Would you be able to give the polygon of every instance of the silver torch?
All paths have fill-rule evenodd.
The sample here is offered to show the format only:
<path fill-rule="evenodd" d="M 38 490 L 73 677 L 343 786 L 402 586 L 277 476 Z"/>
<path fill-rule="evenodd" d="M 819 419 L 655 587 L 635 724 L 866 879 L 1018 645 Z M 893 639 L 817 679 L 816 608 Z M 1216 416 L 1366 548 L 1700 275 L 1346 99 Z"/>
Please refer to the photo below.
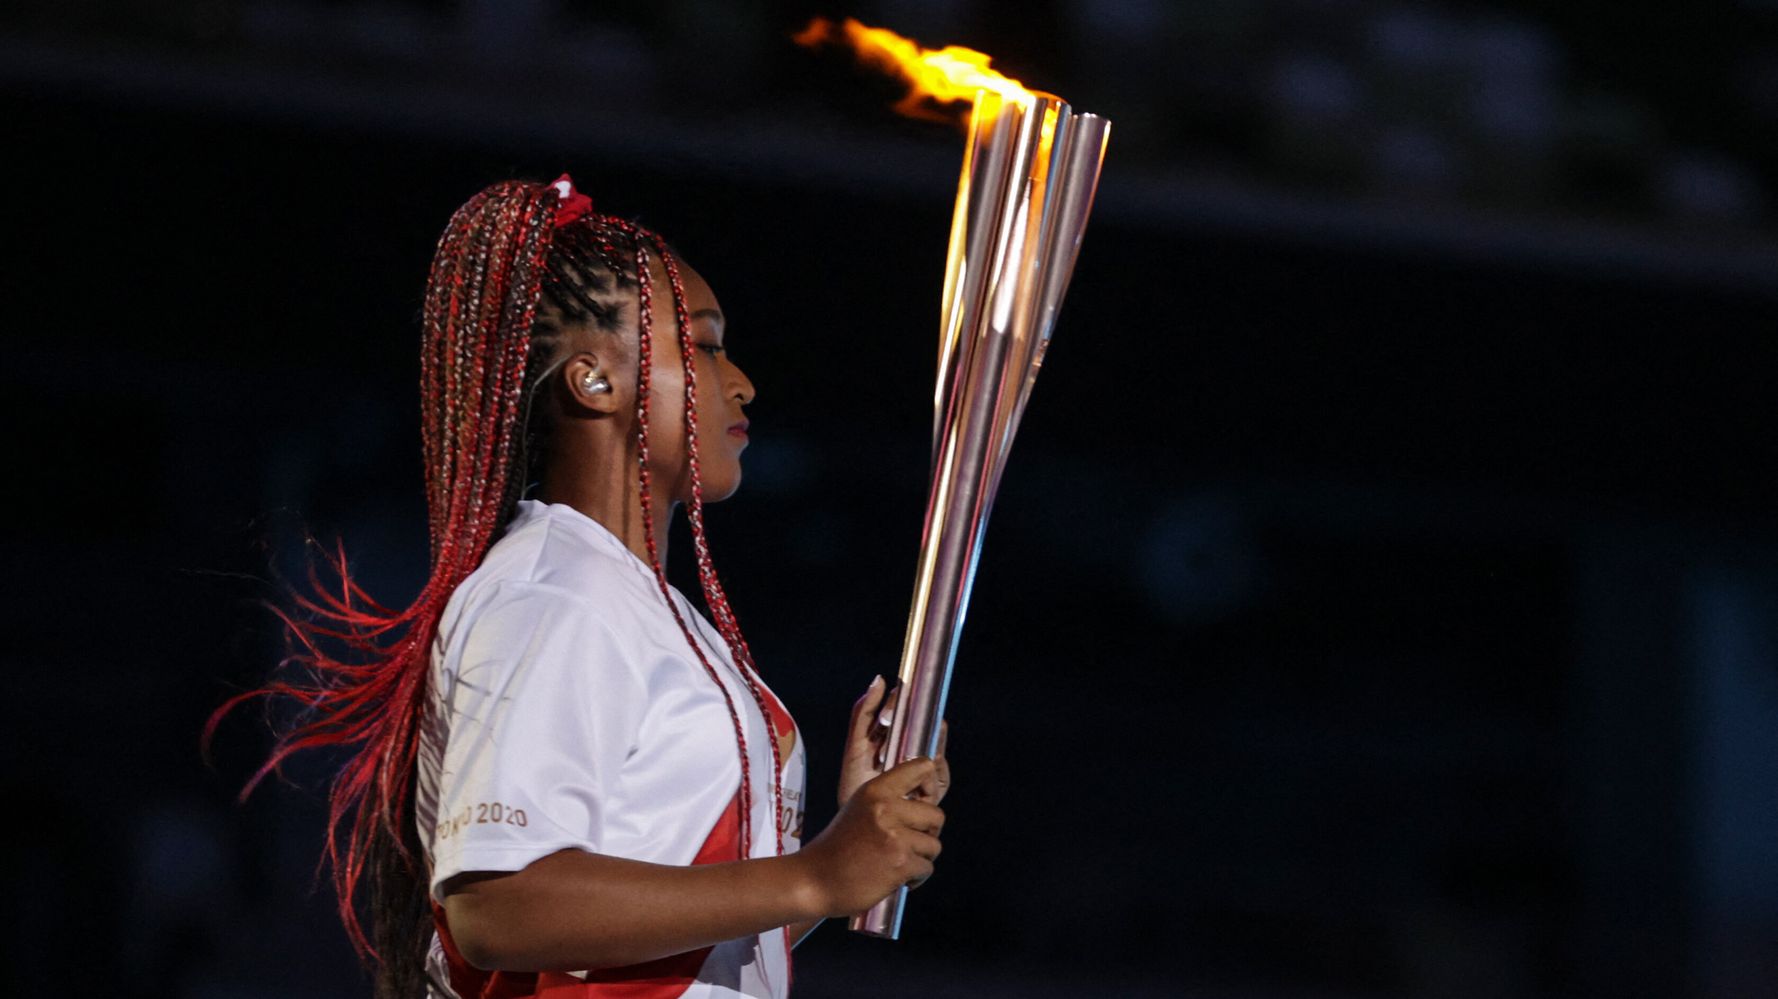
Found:
<path fill-rule="evenodd" d="M 988 519 L 1014 436 L 1037 376 L 1073 270 L 1099 178 L 1111 123 L 1097 115 L 1076 113 L 1062 99 L 1044 93 L 979 90 L 975 95 L 947 253 L 934 410 L 932 469 L 918 568 L 899 672 L 901 695 L 888 725 L 885 767 L 935 753 L 952 670 Z M 851 921 L 853 931 L 898 939 L 908 889 L 904 887 Z"/>

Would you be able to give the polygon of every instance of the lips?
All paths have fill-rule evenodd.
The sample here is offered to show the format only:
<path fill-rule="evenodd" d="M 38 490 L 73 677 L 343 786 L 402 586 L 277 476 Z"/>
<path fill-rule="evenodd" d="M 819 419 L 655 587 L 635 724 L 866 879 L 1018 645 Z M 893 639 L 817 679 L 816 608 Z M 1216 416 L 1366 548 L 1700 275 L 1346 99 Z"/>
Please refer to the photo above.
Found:
<path fill-rule="evenodd" d="M 743 420 L 728 428 L 728 433 L 737 436 L 745 436 L 751 421 Z"/>

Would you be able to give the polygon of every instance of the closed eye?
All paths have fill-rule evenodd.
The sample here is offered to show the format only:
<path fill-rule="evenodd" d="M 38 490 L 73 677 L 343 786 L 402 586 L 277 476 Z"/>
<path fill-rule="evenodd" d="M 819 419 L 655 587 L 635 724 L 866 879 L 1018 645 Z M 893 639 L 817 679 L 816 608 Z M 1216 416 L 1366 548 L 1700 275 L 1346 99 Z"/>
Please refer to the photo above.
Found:
<path fill-rule="evenodd" d="M 714 358 L 722 355 L 725 351 L 725 346 L 718 344 L 698 344 L 696 348 L 706 352 Z"/>

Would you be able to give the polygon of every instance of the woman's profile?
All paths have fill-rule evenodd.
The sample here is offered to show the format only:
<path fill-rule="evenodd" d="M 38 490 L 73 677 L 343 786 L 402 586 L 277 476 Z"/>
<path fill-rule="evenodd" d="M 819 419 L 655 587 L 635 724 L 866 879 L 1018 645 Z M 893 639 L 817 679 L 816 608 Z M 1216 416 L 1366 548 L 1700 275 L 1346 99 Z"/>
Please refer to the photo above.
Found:
<path fill-rule="evenodd" d="M 763 681 L 711 560 L 702 508 L 739 487 L 754 385 L 726 353 L 726 321 L 711 286 L 657 234 L 599 211 L 566 177 L 550 185 L 510 180 L 484 189 L 455 212 L 437 245 L 423 304 L 421 374 L 423 449 L 431 554 L 429 579 L 408 607 L 383 607 L 358 588 L 338 556 L 338 582 L 297 598 L 285 614 L 298 670 L 245 697 L 292 697 L 303 709 L 259 775 L 300 749 L 341 746 L 349 755 L 331 784 L 328 853 L 347 934 L 376 967 L 378 996 L 784 996 L 790 987 L 790 948 L 822 918 L 853 914 L 932 872 L 950 777 L 943 753 L 877 773 L 877 716 L 889 697 L 879 677 L 853 706 L 834 822 L 802 846 L 804 747 L 789 713 Z M 688 520 L 707 618 L 666 581 L 669 523 L 682 508 Z"/>

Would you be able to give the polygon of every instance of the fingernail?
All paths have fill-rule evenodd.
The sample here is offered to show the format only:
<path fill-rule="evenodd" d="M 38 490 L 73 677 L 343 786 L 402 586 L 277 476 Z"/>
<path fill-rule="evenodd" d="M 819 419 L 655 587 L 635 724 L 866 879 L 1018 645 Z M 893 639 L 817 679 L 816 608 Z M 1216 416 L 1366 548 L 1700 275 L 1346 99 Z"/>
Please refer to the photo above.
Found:
<path fill-rule="evenodd" d="M 879 712 L 877 718 L 877 725 L 887 727 L 891 722 L 893 715 L 892 705 L 885 705 Z"/>
<path fill-rule="evenodd" d="M 867 689 L 874 689 L 880 686 L 885 682 L 881 674 L 877 674 L 873 679 Z"/>

